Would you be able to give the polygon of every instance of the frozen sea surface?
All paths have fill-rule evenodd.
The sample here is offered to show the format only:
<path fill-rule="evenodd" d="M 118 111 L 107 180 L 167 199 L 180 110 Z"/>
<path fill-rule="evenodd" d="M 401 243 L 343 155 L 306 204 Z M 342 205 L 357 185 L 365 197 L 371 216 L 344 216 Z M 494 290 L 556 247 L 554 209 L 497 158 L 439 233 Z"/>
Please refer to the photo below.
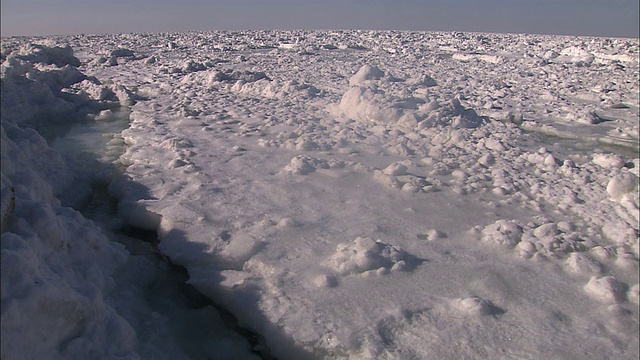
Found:
<path fill-rule="evenodd" d="M 178 340 L 159 342 L 161 328 L 172 324 L 164 314 L 153 325 L 139 318 L 154 315 L 139 301 L 127 301 L 120 288 L 137 289 L 135 255 L 105 238 L 91 223 L 64 205 L 85 204 L 93 190 L 85 181 L 101 184 L 118 200 L 118 215 L 110 224 L 158 231 L 158 251 L 189 271 L 189 282 L 262 338 L 276 358 L 368 359 L 482 358 L 631 359 L 638 358 L 638 107 L 638 39 L 489 34 L 350 31 L 246 31 L 3 39 L 2 95 L 3 353 L 58 350 L 61 357 L 95 354 L 145 358 L 164 345 L 164 354 L 193 357 Z M 124 130 L 109 127 L 98 171 L 82 171 L 81 161 L 51 148 L 40 136 L 54 121 L 114 122 L 129 113 L 129 126 Z M 219 356 L 255 356 L 245 340 L 230 333 L 203 341 L 220 350 Z M 33 349 L 28 346 L 42 337 L 36 325 L 44 320 L 52 329 L 65 328 L 67 333 Z M 35 290 L 32 281 L 43 273 L 70 290 Z M 87 314 L 64 322 L 55 317 L 79 307 Z M 40 270 L 20 275 L 16 268 L 26 262 Z M 92 234 L 94 246 L 76 242 L 78 234 Z M 38 307 L 53 297 L 70 306 Z M 104 336 L 115 333 L 123 340 L 111 344 Z M 101 299 L 105 306 L 86 303 L 85 297 Z M 90 262 L 93 276 L 88 276 L 82 261 Z M 105 316 L 118 324 L 102 327 Z M 9 338 L 23 347 L 9 347 Z M 50 262 L 53 255 L 66 265 Z M 42 242 L 53 244 L 43 253 Z"/>

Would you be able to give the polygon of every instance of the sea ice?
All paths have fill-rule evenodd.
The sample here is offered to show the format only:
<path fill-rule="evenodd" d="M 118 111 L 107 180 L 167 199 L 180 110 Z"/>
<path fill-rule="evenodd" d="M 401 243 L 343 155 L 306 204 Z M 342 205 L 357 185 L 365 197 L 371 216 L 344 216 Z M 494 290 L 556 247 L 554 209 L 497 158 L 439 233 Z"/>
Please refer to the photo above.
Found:
<path fill-rule="evenodd" d="M 61 36 L 46 38 L 2 38 L 2 357 L 253 358 L 250 344 L 227 328 L 213 307 L 186 309 L 173 291 L 162 291 L 154 264 L 110 241 L 96 225 L 65 205 L 89 204 L 101 196 L 93 189 L 106 187 L 119 204 L 109 226 L 143 228 L 158 233 L 157 251 L 188 270 L 190 283 L 238 318 L 241 325 L 259 334 L 276 358 L 522 358 L 638 358 L 638 223 L 638 54 L 638 40 L 529 35 L 346 30 L 342 31 L 253 31 Z M 51 148 L 71 124 L 107 125 L 130 113 L 128 128 L 104 135 L 105 151 L 85 162 Z M 100 159 L 114 164 L 94 171 L 89 165 Z M 223 335 L 203 339 L 209 332 Z"/>

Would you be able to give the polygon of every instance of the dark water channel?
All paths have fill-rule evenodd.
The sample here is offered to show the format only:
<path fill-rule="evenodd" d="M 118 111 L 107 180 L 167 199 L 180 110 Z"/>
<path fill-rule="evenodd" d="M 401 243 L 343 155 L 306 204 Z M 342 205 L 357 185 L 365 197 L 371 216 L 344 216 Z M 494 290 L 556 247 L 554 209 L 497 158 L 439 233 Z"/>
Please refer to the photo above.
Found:
<path fill-rule="evenodd" d="M 262 359 L 274 359 L 261 336 L 238 325 L 238 321 L 232 314 L 218 306 L 188 283 L 189 275 L 185 268 L 174 264 L 157 250 L 158 234 L 154 231 L 140 229 L 129 226 L 118 217 L 117 209 L 118 203 L 108 192 L 109 181 L 124 170 L 117 160 L 126 147 L 120 133 L 129 126 L 129 109 L 118 110 L 107 120 L 98 121 L 90 120 L 77 122 L 70 126 L 45 128 L 42 132 L 52 148 L 58 151 L 64 157 L 70 168 L 76 175 L 76 179 L 69 192 L 61 197 L 63 205 L 73 207 L 102 228 L 103 233 L 113 241 L 123 244 L 132 256 L 142 256 L 154 265 L 155 278 L 147 290 L 153 310 L 166 316 L 180 330 L 169 331 L 178 337 L 175 342 L 186 348 L 185 353 L 199 359 L 208 359 L 206 351 L 211 346 L 193 343 L 197 341 L 207 342 L 207 338 L 202 336 L 191 336 L 187 334 L 206 334 L 211 332 L 214 319 L 208 325 L 206 318 L 196 322 L 188 319 L 175 319 L 175 314 L 183 313 L 179 309 L 206 309 L 200 313 L 206 314 L 210 311 L 223 321 L 228 330 L 246 340 L 252 349 L 252 353 Z"/>

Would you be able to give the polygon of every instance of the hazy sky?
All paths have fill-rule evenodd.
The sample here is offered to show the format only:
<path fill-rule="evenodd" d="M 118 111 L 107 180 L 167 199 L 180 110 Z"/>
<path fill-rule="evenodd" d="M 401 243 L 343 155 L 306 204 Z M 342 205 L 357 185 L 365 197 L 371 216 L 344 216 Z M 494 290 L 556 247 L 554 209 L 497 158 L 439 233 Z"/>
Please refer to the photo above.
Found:
<path fill-rule="evenodd" d="M 269 0 L 32 0 L 1 0 L 1 35 L 101 34 L 108 33 L 188 31 L 258 29 L 382 29 L 496 32 L 584 35 L 631 37 L 639 37 L 639 0 L 633 0 Z"/>

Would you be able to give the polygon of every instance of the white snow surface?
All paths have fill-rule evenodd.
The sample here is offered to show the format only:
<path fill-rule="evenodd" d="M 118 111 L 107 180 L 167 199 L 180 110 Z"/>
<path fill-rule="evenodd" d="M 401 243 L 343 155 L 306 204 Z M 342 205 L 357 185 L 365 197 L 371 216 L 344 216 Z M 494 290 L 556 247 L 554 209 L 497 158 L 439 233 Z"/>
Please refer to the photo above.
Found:
<path fill-rule="evenodd" d="M 237 317 L 242 325 L 263 336 L 272 355 L 280 359 L 431 359 L 435 358 L 494 359 L 638 359 L 638 179 L 639 39 L 490 34 L 377 31 L 297 31 L 293 30 L 110 35 L 39 38 L 3 38 L 2 93 L 2 358 L 40 357 L 54 350 L 57 358 L 160 358 L 197 357 L 161 335 L 173 322 L 123 293 L 140 291 L 142 260 L 106 238 L 94 224 L 62 204 L 74 179 L 79 177 L 38 132 L 43 124 L 87 116 L 92 121 L 109 121 L 117 107 L 131 107 L 130 126 L 114 138 L 121 174 L 111 170 L 95 175 L 118 200 L 119 217 L 135 227 L 159 231 L 159 251 L 188 270 L 191 284 Z M 222 351 L 220 357 L 254 357 L 243 340 L 227 334 L 209 342 Z"/>

